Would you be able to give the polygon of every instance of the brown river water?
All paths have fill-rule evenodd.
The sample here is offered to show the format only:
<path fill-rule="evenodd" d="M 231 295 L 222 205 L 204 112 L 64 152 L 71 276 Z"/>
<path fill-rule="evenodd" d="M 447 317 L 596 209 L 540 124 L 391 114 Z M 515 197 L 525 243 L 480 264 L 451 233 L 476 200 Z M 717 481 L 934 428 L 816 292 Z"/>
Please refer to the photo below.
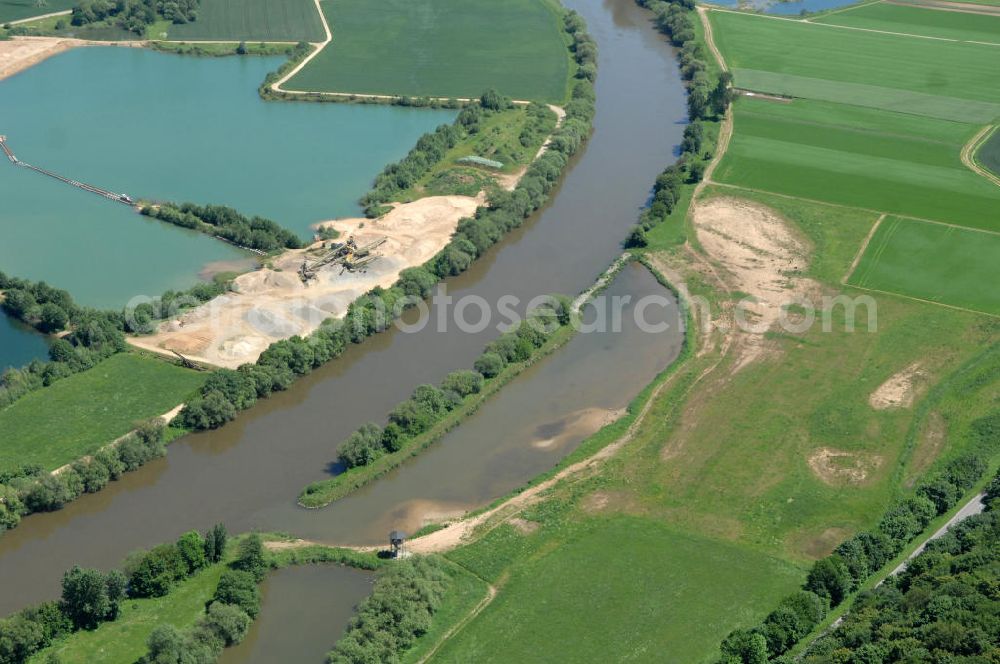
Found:
<path fill-rule="evenodd" d="M 601 422 L 601 412 L 621 408 L 677 355 L 681 338 L 675 306 L 647 308 L 647 320 L 671 322 L 670 331 L 654 335 L 638 331 L 627 305 L 621 333 L 582 334 L 510 383 L 460 427 L 405 466 L 354 495 L 323 510 L 304 510 L 294 505 L 299 489 L 330 471 L 337 444 L 364 421 L 380 421 L 420 383 L 436 383 L 451 370 L 469 367 L 487 342 L 499 334 L 493 325 L 476 334 L 429 326 L 417 334 L 387 331 L 258 405 L 218 431 L 187 436 L 173 443 L 167 456 L 54 513 L 34 515 L 0 538 L 0 615 L 57 595 L 62 572 L 74 565 L 106 568 L 119 564 L 129 551 L 168 540 L 191 528 L 204 530 L 220 520 L 233 532 L 255 529 L 288 531 L 297 536 L 344 544 L 381 543 L 390 527 L 417 528 L 426 518 L 453 514 L 488 503 L 554 465 Z M 684 92 L 671 48 L 651 25 L 650 14 L 628 0 L 572 0 L 565 3 L 583 15 L 600 48 L 597 113 L 594 136 L 572 164 L 550 204 L 447 287 L 453 298 L 474 294 L 494 303 L 502 294 L 527 299 L 547 292 L 577 293 L 588 287 L 621 250 L 620 242 L 649 197 L 651 183 L 662 168 L 674 159 L 686 116 Z M 269 583 L 268 597 L 285 597 L 286 583 L 301 603 L 340 598 L 322 629 L 306 630 L 292 604 L 268 599 L 252 643 L 227 655 L 226 661 L 268 661 L 262 644 L 294 628 L 304 628 L 282 652 L 282 661 L 321 662 L 362 593 L 335 570 L 326 577 L 312 569 L 316 582 L 304 583 L 293 573 L 280 572 Z M 605 295 L 667 295 L 643 268 L 632 265 L 620 274 Z"/>

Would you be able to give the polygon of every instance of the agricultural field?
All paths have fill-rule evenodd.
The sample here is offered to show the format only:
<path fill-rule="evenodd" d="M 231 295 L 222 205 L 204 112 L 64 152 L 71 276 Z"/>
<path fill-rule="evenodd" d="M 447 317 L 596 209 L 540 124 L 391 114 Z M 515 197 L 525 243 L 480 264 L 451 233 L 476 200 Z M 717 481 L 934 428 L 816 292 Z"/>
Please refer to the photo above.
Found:
<path fill-rule="evenodd" d="M 42 6 L 35 0 L 0 0 L 0 24 L 56 12 L 68 10 L 77 4 L 77 0 L 47 0 Z"/>
<path fill-rule="evenodd" d="M 876 3 L 865 5 L 813 19 L 817 23 L 912 34 L 951 40 L 987 42 L 1000 45 L 1000 15 L 993 16 L 945 11 L 909 6 Z"/>
<path fill-rule="evenodd" d="M 896 293 L 1000 316 L 1000 293 L 995 286 L 1000 280 L 998 265 L 1000 254 L 1000 234 L 894 217 L 888 217 L 879 225 L 857 267 L 847 282 L 859 287 Z"/>
<path fill-rule="evenodd" d="M 438 652 L 435 662 L 592 661 L 690 663 L 708 658 L 734 622 L 746 625 L 802 581 L 803 572 L 793 565 L 749 551 L 740 546 L 675 532 L 658 520 L 619 515 L 557 524 L 544 519 L 536 534 L 524 534 L 507 525 L 469 549 L 452 555 L 477 573 L 489 575 L 492 559 L 512 546 L 521 550 L 500 595 L 481 615 Z"/>
<path fill-rule="evenodd" d="M 430 0 L 418 3 L 402 0 L 371 2 L 367 0 L 326 0 L 323 5 L 333 33 L 333 42 L 283 87 L 290 90 L 319 91 L 416 96 L 474 97 L 491 87 L 512 98 L 559 103 L 566 98 L 569 57 L 556 4 L 551 0 L 510 0 L 500 3 L 489 0 Z"/>
<path fill-rule="evenodd" d="M 779 103 L 743 97 L 734 104 L 734 138 L 714 178 L 720 182 L 845 205 L 993 230 L 1000 230 L 996 211 L 1000 205 L 1000 189 L 961 163 L 961 148 L 976 132 L 979 127 L 929 118 L 807 100 Z"/>
<path fill-rule="evenodd" d="M 302 41 L 319 42 L 325 40 L 325 33 L 313 0 L 201 0 L 197 21 L 182 25 L 170 25 L 167 32 L 169 40 L 286 41 Z"/>
<path fill-rule="evenodd" d="M 46 388 L 28 394 L 0 412 L 0 431 L 5 432 L 0 444 L 0 470 L 12 469 L 22 464 L 39 464 L 51 470 L 91 453 L 133 429 L 136 422 L 163 414 L 183 402 L 199 388 L 206 375 L 178 367 L 168 362 L 131 353 L 119 353 L 89 370 L 61 380 Z"/>
<path fill-rule="evenodd" d="M 994 130 L 992 134 L 986 142 L 978 150 L 975 157 L 979 163 L 994 173 L 1000 176 L 1000 131 Z"/>
<path fill-rule="evenodd" d="M 54 660 L 64 664 L 116 664 L 136 662 L 147 652 L 147 640 L 153 629 L 162 624 L 168 624 L 183 630 L 193 625 L 200 616 L 204 615 L 206 603 L 212 599 L 225 565 L 217 564 L 203 570 L 191 577 L 180 582 L 165 597 L 124 600 L 121 605 L 121 614 L 115 621 L 103 624 L 96 630 L 81 630 L 39 652 L 28 661 L 33 664 L 45 664 Z"/>
<path fill-rule="evenodd" d="M 736 86 L 751 90 L 844 103 L 981 124 L 1000 117 L 1000 68 L 996 67 L 995 46 L 894 35 L 858 30 L 840 29 L 822 24 L 739 13 L 712 11 L 709 15 L 714 28 L 716 43 L 734 72 Z"/>

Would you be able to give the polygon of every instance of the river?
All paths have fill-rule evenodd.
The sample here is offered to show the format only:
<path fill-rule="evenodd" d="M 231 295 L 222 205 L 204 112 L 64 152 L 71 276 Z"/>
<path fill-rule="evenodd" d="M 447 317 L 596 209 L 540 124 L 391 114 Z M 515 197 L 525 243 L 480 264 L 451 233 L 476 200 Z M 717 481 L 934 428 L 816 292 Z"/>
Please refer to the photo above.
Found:
<path fill-rule="evenodd" d="M 0 83 L 1 133 L 7 135 L 9 146 L 21 160 L 87 183 L 137 198 L 232 205 L 244 213 L 272 218 L 307 239 L 313 222 L 360 213 L 357 201 L 383 166 L 404 156 L 422 134 L 453 119 L 457 111 L 340 104 L 264 102 L 256 91 L 267 72 L 276 69 L 284 58 L 266 57 L 193 58 L 133 48 L 89 47 L 65 52 Z M 4 233 L 0 248 L 0 265 L 6 273 L 67 288 L 81 304 L 117 309 L 136 295 L 156 296 L 168 289 L 188 288 L 207 272 L 228 267 L 241 258 L 243 270 L 253 264 L 244 252 L 213 238 L 139 216 L 129 208 L 0 159 L 0 224 Z"/>
<path fill-rule="evenodd" d="M 74 564 L 103 567 L 117 564 L 127 552 L 221 520 L 234 532 L 257 527 L 297 531 L 279 519 L 294 515 L 295 525 L 327 539 L 375 540 L 383 527 L 377 523 L 370 531 L 323 531 L 326 514 L 336 514 L 337 507 L 314 513 L 292 507 L 301 486 L 320 477 L 335 455 L 336 444 L 365 420 L 379 421 L 419 383 L 437 382 L 450 370 L 470 366 L 486 342 L 498 334 L 493 326 L 477 334 L 428 327 L 418 333 L 383 333 L 244 414 L 219 431 L 188 436 L 172 444 L 168 455 L 93 495 L 78 500 L 59 512 L 33 516 L 0 538 L 0 614 L 57 594 L 60 573 Z M 494 248 L 469 271 L 447 284 L 452 297 L 474 294 L 494 303 L 503 294 L 525 299 L 547 292 L 577 293 L 587 287 L 620 251 L 620 242 L 649 196 L 651 183 L 666 163 L 673 161 L 686 118 L 684 91 L 670 48 L 652 27 L 649 15 L 630 0 L 576 1 L 567 3 L 583 14 L 601 50 L 595 133 L 582 155 L 575 159 L 551 204 Z M 429 472 L 436 491 L 399 491 L 388 502 L 440 501 L 451 485 L 454 491 L 443 499 L 468 508 L 523 482 L 573 447 L 571 435 L 552 453 L 529 443 L 559 437 L 569 426 L 572 413 L 588 407 L 615 407 L 628 401 L 676 351 L 676 328 L 672 339 L 668 334 L 632 351 L 643 366 L 638 374 L 631 363 L 620 374 L 601 357 L 593 338 L 581 336 L 514 383 L 490 403 L 490 408 L 517 408 L 516 393 L 548 373 L 556 388 L 570 368 L 557 369 L 562 355 L 580 347 L 579 367 L 550 413 L 534 411 L 523 422 L 529 437 L 508 441 L 512 473 L 488 454 L 481 454 L 464 476 L 444 462 L 435 469 L 420 459 L 388 479 L 397 488 L 410 472 Z M 638 268 L 625 271 L 612 287 L 639 294 L 657 290 Z M 615 341 L 633 337 L 609 334 L 602 340 L 613 354 L 629 347 Z M 495 476 L 503 480 L 484 489 L 469 479 Z M 530 456 L 549 456 L 536 464 L 523 462 Z M 381 482 L 363 493 L 377 497 Z M 470 423 L 489 416 L 486 406 Z M 372 511 L 373 518 L 384 518 L 380 508 Z"/>

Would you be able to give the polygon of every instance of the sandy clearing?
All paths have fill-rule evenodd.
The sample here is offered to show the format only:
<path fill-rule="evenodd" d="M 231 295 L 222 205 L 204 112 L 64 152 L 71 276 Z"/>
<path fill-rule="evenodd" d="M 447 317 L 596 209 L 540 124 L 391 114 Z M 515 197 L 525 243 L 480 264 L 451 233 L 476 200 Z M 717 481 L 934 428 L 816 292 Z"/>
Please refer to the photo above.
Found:
<path fill-rule="evenodd" d="M 32 37 L 19 37 L 4 41 L 0 41 L 0 80 L 7 78 L 61 52 L 83 45 L 77 40 L 58 38 Z"/>
<path fill-rule="evenodd" d="M 35 37 L 21 36 L 0 42 L 0 80 L 7 78 L 64 51 L 77 47 L 92 46 L 144 47 L 147 42 L 139 41 L 93 41 L 67 38 L 51 37 Z"/>
<path fill-rule="evenodd" d="M 475 197 L 459 196 L 428 197 L 407 204 L 396 204 L 391 211 L 378 220 L 358 218 L 329 221 L 317 225 L 338 229 L 343 239 L 354 237 L 359 246 L 381 237 L 387 241 L 375 251 L 381 258 L 360 272 L 348 272 L 335 264 L 321 268 L 316 278 L 304 285 L 297 273 L 305 257 L 323 243 L 318 243 L 306 249 L 288 251 L 274 260 L 272 266 L 239 276 L 232 285 L 234 290 L 161 325 L 155 334 L 128 339 L 134 346 L 165 354 L 176 351 L 195 361 L 230 368 L 254 361 L 273 342 L 296 335 L 306 335 L 316 330 L 326 318 L 343 318 L 351 301 L 377 286 L 390 287 L 403 269 L 420 265 L 430 259 L 448 243 L 460 219 L 470 216 L 485 202 L 485 195 Z"/>
<path fill-rule="evenodd" d="M 892 408 L 907 408 L 913 405 L 918 379 L 924 375 L 920 370 L 920 363 L 916 362 L 906 367 L 889 378 L 872 393 L 869 398 L 869 405 L 876 410 L 884 410 Z"/>
<path fill-rule="evenodd" d="M 764 334 L 786 316 L 785 305 L 808 302 L 808 295 L 820 287 L 810 280 L 796 275 L 806 269 L 808 247 L 792 231 L 791 227 L 773 209 L 747 200 L 729 197 L 717 197 L 697 204 L 692 214 L 698 241 L 710 258 L 733 277 L 730 281 L 735 289 L 746 294 L 735 313 L 747 343 L 740 344 L 740 351 L 734 367 L 735 372 L 764 353 Z"/>
<path fill-rule="evenodd" d="M 808 458 L 807 463 L 814 474 L 824 483 L 831 486 L 843 486 L 851 484 L 859 484 L 865 481 L 871 472 L 879 467 L 882 463 L 882 457 L 875 455 L 862 455 L 826 447 L 816 449 Z"/>
<path fill-rule="evenodd" d="M 544 449 L 560 448 L 574 440 L 585 438 L 607 425 L 615 421 L 625 414 L 625 409 L 586 408 L 575 412 L 556 422 L 559 427 L 559 433 L 553 436 L 535 440 L 530 443 L 533 448 Z"/>

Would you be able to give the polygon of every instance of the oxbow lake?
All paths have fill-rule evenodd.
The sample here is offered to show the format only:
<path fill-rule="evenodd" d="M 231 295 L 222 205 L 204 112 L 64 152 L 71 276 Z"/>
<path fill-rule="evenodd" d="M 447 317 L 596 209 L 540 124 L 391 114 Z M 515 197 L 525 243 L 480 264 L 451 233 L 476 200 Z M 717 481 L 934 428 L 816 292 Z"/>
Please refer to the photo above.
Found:
<path fill-rule="evenodd" d="M 262 79 L 284 61 L 279 57 L 196 58 L 122 47 L 91 47 L 65 52 L 0 83 L 0 130 L 19 159 L 74 179 L 137 198 L 232 205 L 246 214 L 268 216 L 307 239 L 316 221 L 359 214 L 358 201 L 383 166 L 404 156 L 422 134 L 454 119 L 456 111 L 326 103 L 261 101 L 256 91 Z M 122 307 L 133 295 L 156 295 L 169 288 L 185 288 L 216 271 L 247 264 L 245 253 L 210 237 L 143 218 L 127 207 L 25 169 L 15 168 L 0 160 L 0 271 L 66 288 L 82 303 L 102 307 Z"/>

